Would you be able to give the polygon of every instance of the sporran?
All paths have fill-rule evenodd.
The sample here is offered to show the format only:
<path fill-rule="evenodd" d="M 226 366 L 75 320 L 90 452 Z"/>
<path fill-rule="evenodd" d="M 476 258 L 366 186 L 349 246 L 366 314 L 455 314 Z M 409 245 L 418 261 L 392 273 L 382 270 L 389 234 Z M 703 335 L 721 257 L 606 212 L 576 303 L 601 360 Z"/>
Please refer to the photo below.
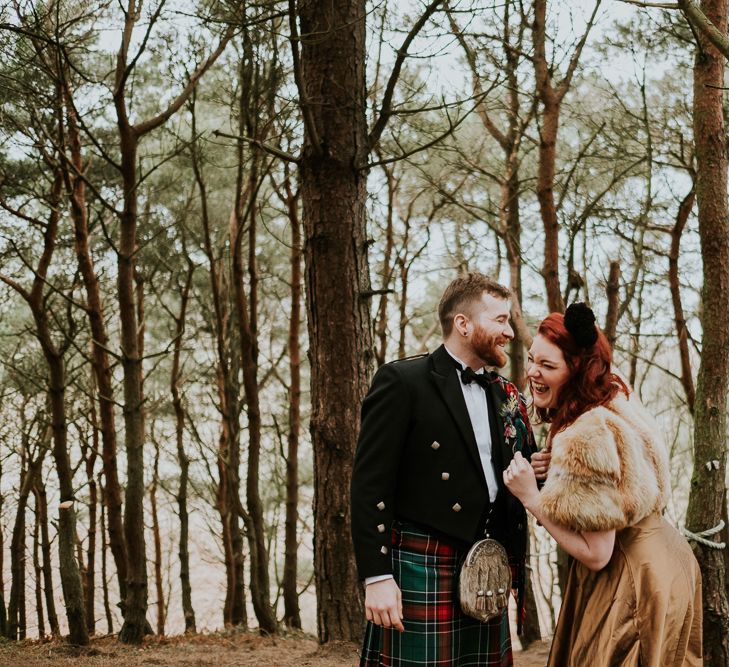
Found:
<path fill-rule="evenodd" d="M 459 580 L 459 589 L 460 603 L 463 613 L 482 622 L 486 622 L 502 614 L 508 606 L 508 597 L 511 586 L 511 573 L 506 552 L 503 546 L 495 540 L 488 538 L 476 542 L 470 549 L 462 565 Z"/>

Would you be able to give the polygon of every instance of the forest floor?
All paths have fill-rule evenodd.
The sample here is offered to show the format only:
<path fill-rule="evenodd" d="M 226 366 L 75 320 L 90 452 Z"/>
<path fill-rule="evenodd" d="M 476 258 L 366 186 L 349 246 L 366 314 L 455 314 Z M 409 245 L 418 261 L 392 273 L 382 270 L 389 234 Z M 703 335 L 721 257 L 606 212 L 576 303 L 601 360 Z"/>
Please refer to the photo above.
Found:
<path fill-rule="evenodd" d="M 75 648 L 60 642 L 27 641 L 19 643 L 0 642 L 0 664 L 4 667 L 38 667 L 42 666 L 97 667 L 112 665 L 120 667 L 153 666 L 171 667 L 179 665 L 186 667 L 353 667 L 358 664 L 358 647 L 347 642 L 320 648 L 313 637 L 304 634 L 270 637 L 247 633 L 218 633 L 187 637 L 147 638 L 141 648 L 122 645 L 113 637 L 94 638 L 87 648 Z M 544 667 L 550 644 L 543 642 L 525 651 L 514 651 L 515 667 Z"/>

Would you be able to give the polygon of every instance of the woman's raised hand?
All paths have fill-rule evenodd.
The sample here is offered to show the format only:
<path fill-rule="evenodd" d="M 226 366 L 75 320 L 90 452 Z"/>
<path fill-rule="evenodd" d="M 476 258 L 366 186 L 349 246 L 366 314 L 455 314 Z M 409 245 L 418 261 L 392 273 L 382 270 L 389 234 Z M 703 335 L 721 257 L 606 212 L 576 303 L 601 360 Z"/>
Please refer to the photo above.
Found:
<path fill-rule="evenodd" d="M 530 499 L 538 499 L 539 494 L 535 474 L 533 468 L 520 452 L 516 452 L 512 460 L 509 465 L 503 473 L 504 482 L 511 493 L 517 497 L 526 506 Z"/>

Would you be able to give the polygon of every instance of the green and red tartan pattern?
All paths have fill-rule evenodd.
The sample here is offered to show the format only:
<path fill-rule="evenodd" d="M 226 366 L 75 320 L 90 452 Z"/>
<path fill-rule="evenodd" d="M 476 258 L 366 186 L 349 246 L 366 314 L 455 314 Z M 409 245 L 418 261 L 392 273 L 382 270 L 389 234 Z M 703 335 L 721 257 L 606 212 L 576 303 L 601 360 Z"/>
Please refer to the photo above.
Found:
<path fill-rule="evenodd" d="M 411 524 L 400 524 L 399 529 L 393 529 L 392 550 L 393 574 L 402 592 L 405 633 L 368 623 L 359 667 L 404 667 L 418 665 L 438 667 L 506 667 L 513 664 L 508 618 L 507 614 L 487 623 L 482 623 L 463 614 L 458 601 L 458 575 L 465 553 Z"/>

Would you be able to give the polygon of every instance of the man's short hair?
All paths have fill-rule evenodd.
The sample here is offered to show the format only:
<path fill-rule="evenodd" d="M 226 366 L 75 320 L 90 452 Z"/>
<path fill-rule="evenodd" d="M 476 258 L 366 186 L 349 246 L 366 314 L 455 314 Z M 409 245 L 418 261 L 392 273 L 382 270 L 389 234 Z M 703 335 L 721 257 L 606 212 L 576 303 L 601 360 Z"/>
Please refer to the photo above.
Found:
<path fill-rule="evenodd" d="M 455 316 L 460 313 L 469 314 L 474 303 L 480 300 L 484 292 L 498 298 L 505 299 L 511 298 L 511 291 L 507 288 L 484 274 L 476 272 L 470 272 L 459 276 L 448 285 L 443 294 L 439 304 L 438 311 L 443 337 L 449 336 L 452 330 Z"/>

